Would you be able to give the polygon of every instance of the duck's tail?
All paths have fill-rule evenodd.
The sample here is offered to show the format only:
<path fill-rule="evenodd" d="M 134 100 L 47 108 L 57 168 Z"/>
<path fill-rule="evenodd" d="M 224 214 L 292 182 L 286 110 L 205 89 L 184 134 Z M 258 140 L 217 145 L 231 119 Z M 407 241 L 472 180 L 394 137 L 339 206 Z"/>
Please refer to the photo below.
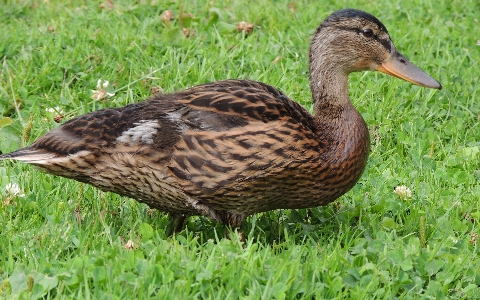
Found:
<path fill-rule="evenodd" d="M 57 155 L 39 150 L 31 149 L 30 147 L 26 147 L 6 154 L 0 155 L 0 160 L 12 159 L 13 160 L 22 161 L 26 163 L 41 165 L 44 164 L 48 164 L 48 161 L 52 159 L 57 157 Z"/>

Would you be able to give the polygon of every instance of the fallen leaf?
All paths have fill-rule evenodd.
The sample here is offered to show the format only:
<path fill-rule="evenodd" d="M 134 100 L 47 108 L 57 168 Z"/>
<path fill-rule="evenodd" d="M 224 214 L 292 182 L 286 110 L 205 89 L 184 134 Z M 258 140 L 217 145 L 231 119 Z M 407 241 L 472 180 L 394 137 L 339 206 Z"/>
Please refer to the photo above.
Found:
<path fill-rule="evenodd" d="M 272 64 L 275 64 L 273 65 L 277 64 L 280 59 L 282 59 L 282 56 L 277 56 L 272 62 Z"/>
<path fill-rule="evenodd" d="M 112 10 L 114 7 L 113 1 L 111 0 L 106 0 L 105 2 L 100 4 L 99 6 L 101 9 L 105 9 L 106 8 L 110 10 Z"/>
<path fill-rule="evenodd" d="M 174 19 L 174 14 L 172 10 L 164 10 L 160 16 L 160 20 L 164 23 L 168 24 L 170 21 Z"/>
<path fill-rule="evenodd" d="M 240 21 L 237 25 L 236 28 L 239 32 L 244 30 L 245 34 L 251 34 L 255 26 L 255 24 L 252 24 L 244 21 Z"/>
<path fill-rule="evenodd" d="M 289 9 L 294 12 L 297 12 L 296 3 L 296 1 L 294 1 L 290 3 L 289 2 L 288 7 Z"/>
<path fill-rule="evenodd" d="M 195 30 L 191 30 L 190 28 L 182 28 L 182 31 L 186 38 L 188 38 L 192 36 L 195 36 L 196 33 Z"/>

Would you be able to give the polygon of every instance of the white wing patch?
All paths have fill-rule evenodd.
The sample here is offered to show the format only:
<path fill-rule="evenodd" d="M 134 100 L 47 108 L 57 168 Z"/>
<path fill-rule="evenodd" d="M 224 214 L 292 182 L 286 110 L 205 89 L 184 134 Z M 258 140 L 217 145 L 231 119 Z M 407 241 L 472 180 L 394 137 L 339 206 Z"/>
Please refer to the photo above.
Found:
<path fill-rule="evenodd" d="M 158 120 L 143 120 L 134 124 L 135 126 L 123 132 L 121 136 L 116 139 L 118 142 L 125 143 L 129 144 L 140 143 L 152 144 L 154 135 L 157 134 L 158 130 L 160 127 Z"/>
<path fill-rule="evenodd" d="M 166 116 L 167 119 L 176 125 L 179 131 L 183 132 L 187 131 L 189 126 L 182 120 L 182 115 L 185 113 L 183 112 L 189 109 L 187 108 L 183 108 L 172 112 L 167 113 Z"/>

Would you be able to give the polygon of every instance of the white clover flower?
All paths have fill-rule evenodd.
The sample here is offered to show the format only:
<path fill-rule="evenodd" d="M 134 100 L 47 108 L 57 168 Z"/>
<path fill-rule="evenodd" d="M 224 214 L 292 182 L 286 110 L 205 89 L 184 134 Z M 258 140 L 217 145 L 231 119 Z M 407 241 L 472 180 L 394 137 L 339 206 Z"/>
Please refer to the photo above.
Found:
<path fill-rule="evenodd" d="M 55 107 L 50 107 L 45 109 L 46 112 L 50 113 L 63 115 L 65 113 L 60 109 L 61 108 L 57 106 Z"/>
<path fill-rule="evenodd" d="M 412 197 L 412 193 L 410 189 L 404 185 L 400 186 L 395 187 L 394 192 L 402 199 L 407 199 Z"/>
<path fill-rule="evenodd" d="M 448 239 L 449 240 L 453 242 L 455 245 L 458 241 L 458 239 L 452 236 L 449 236 Z"/>
<path fill-rule="evenodd" d="M 136 246 L 134 242 L 132 241 L 134 240 L 129 239 L 125 245 L 124 246 L 125 249 L 130 250 L 136 248 Z"/>
<path fill-rule="evenodd" d="M 92 90 L 93 93 L 92 98 L 95 100 L 100 100 L 106 97 L 111 97 L 115 95 L 115 93 L 110 93 L 106 91 L 109 85 L 109 81 L 103 81 L 103 83 L 102 84 L 102 79 L 99 79 L 97 82 L 97 87 L 96 85 L 97 90 Z"/>
<path fill-rule="evenodd" d="M 8 183 L 5 187 L 6 191 L 12 196 L 24 197 L 25 195 L 21 190 L 17 183 Z"/>

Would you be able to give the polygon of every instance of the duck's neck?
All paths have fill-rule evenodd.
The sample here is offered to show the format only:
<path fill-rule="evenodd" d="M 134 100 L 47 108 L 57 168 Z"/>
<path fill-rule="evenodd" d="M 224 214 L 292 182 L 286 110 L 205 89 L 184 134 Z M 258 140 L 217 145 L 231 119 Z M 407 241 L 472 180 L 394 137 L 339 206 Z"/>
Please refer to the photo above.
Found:
<path fill-rule="evenodd" d="M 315 114 L 319 116 L 325 113 L 325 108 L 332 107 L 331 111 L 352 106 L 348 94 L 348 73 L 351 71 L 348 67 L 351 63 L 349 56 L 344 53 L 346 50 L 339 46 L 338 37 L 329 31 L 319 27 L 312 40 L 310 49 L 309 62 L 310 84 L 314 102 Z"/>
<path fill-rule="evenodd" d="M 317 125 L 321 128 L 324 133 L 329 132 L 335 135 L 333 131 L 344 131 L 345 122 L 353 121 L 355 120 L 345 120 L 346 115 L 352 116 L 352 112 L 355 117 L 361 117 L 351 103 L 348 93 L 348 83 L 347 81 L 348 75 L 341 72 L 333 66 L 329 65 L 325 59 L 320 61 L 317 60 L 310 63 L 310 84 L 314 105 L 315 117 Z"/>
<path fill-rule="evenodd" d="M 319 68 L 310 71 L 310 84 L 314 105 L 315 115 L 319 116 L 324 113 L 326 108 L 339 109 L 345 108 L 351 106 L 350 99 L 348 93 L 348 88 L 347 75 L 339 73 L 337 71 L 319 66 Z"/>
<path fill-rule="evenodd" d="M 346 190 L 350 189 L 360 177 L 365 167 L 368 156 L 370 144 L 368 129 L 363 119 L 351 102 L 348 95 L 348 86 L 347 79 L 348 75 L 340 73 L 333 68 L 325 64 L 311 65 L 311 87 L 314 103 L 316 129 L 320 139 L 325 141 L 328 146 L 325 150 L 326 156 L 329 160 L 329 165 L 336 174 L 345 174 L 342 178 L 342 184 Z"/>
<path fill-rule="evenodd" d="M 332 140 L 332 145 L 342 145 L 349 154 L 351 149 L 356 149 L 366 155 L 365 151 L 367 151 L 369 142 L 368 130 L 363 119 L 351 102 L 348 93 L 348 73 L 344 71 L 341 65 L 335 59 L 335 54 L 327 52 L 317 51 L 313 57 L 311 54 L 310 67 L 310 83 L 314 104 L 315 120 L 318 132 L 323 138 Z"/>

